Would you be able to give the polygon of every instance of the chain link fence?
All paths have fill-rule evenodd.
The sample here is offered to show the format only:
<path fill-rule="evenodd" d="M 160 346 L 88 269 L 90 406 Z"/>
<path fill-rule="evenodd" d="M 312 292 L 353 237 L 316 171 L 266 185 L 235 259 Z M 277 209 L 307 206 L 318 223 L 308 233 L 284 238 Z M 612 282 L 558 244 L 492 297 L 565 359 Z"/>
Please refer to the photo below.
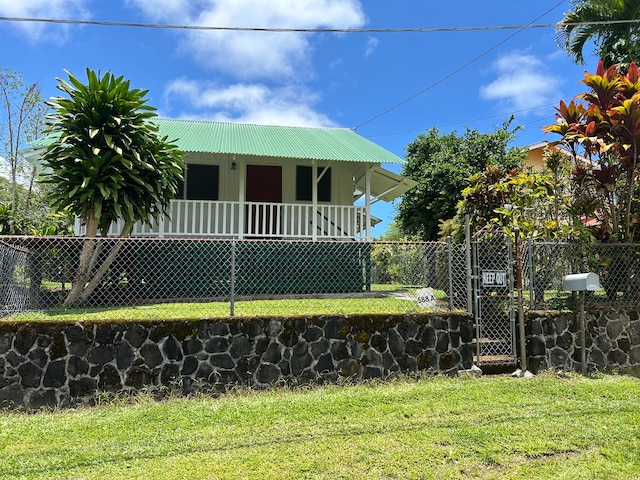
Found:
<path fill-rule="evenodd" d="M 119 318 L 127 319 L 206 318 L 253 315 L 351 314 L 362 313 L 398 313 L 423 311 L 417 300 L 417 290 L 427 287 L 433 289 L 436 301 L 434 309 L 466 309 L 469 296 L 467 272 L 468 253 L 465 245 L 445 242 L 330 242 L 260 240 L 113 238 L 88 239 L 79 237 L 0 237 L 0 318 L 20 316 L 29 319 L 49 319 L 53 318 L 96 319 Z M 576 296 L 562 290 L 562 276 L 572 273 L 594 272 L 600 276 L 601 291 L 586 293 L 586 308 L 640 308 L 640 244 L 584 244 L 528 241 L 521 245 L 521 256 L 525 305 L 532 309 L 570 309 L 575 306 Z M 115 248 L 119 250 L 91 292 L 70 305 L 64 305 L 72 288 L 82 252 L 88 242 L 95 242 L 90 267 L 94 273 L 101 269 Z"/>
<path fill-rule="evenodd" d="M 447 243 L 388 243 L 341 241 L 327 242 L 263 240 L 112 238 L 52 237 L 0 237 L 0 317 L 32 319 L 127 319 L 208 318 L 256 315 L 277 316 L 313 314 L 398 313 L 421 311 L 416 295 L 418 288 L 433 288 L 437 309 L 466 308 L 465 246 Z M 86 252 L 90 275 L 75 280 L 81 259 Z M 85 287 L 81 294 L 68 305 L 74 283 Z"/>
<path fill-rule="evenodd" d="M 633 308 L 640 307 L 640 244 L 609 244 L 593 243 L 585 244 L 554 242 L 529 242 L 525 243 L 523 250 L 523 271 L 524 289 L 529 295 L 529 306 L 533 309 L 573 309 L 576 304 L 576 296 L 562 290 L 562 280 L 565 275 L 570 274 L 592 272 L 599 275 L 601 288 L 598 292 L 586 292 L 585 308 Z"/>

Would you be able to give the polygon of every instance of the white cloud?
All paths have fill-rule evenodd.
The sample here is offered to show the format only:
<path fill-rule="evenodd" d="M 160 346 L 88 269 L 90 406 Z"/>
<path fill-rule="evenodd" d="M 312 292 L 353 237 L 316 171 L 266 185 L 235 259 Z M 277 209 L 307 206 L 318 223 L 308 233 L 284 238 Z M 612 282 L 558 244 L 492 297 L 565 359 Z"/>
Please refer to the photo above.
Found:
<path fill-rule="evenodd" d="M 178 110 L 174 105 L 181 105 L 180 116 L 222 121 L 303 126 L 336 126 L 327 116 L 317 111 L 318 96 L 305 87 L 305 81 L 313 76 L 311 65 L 314 34 L 298 32 L 205 31 L 189 30 L 180 34 L 179 51 L 192 57 L 203 67 L 214 70 L 238 82 L 226 85 L 183 78 L 175 80 L 165 87 L 165 98 L 169 112 Z M 365 19 L 359 0 L 197 0 L 127 0 L 127 5 L 139 8 L 149 21 L 165 23 L 226 27 L 287 28 L 354 28 L 364 25 Z M 368 46 L 375 48 L 375 41 Z"/>
<path fill-rule="evenodd" d="M 365 57 L 368 57 L 372 55 L 375 51 L 376 50 L 379 43 L 379 39 L 369 36 L 367 41 L 365 53 Z"/>
<path fill-rule="evenodd" d="M 358 0 L 264 0 L 202 0 L 194 3 L 183 0 L 162 0 L 158 2 L 146 0 L 127 0 L 128 4 L 136 6 L 153 21 L 195 25 L 229 27 L 316 28 L 328 27 L 335 28 L 353 28 L 364 25 L 365 17 Z M 279 33 L 224 31 L 190 31 L 184 34 L 181 49 L 194 57 L 201 65 L 219 70 L 238 78 L 291 78 L 308 72 L 309 58 L 312 51 L 310 40 L 312 34 L 291 32 Z"/>
<path fill-rule="evenodd" d="M 495 80 L 480 88 L 480 95 L 484 100 L 501 102 L 502 106 L 506 106 L 514 110 L 522 110 L 554 102 L 561 96 L 559 91 L 561 82 L 560 78 L 552 75 L 544 62 L 534 55 L 512 52 L 498 59 L 492 66 L 493 72 L 498 76 Z"/>
<path fill-rule="evenodd" d="M 189 19 L 191 8 L 196 2 L 192 2 L 188 0 L 125 0 L 126 5 L 137 8 L 142 11 L 143 15 L 147 16 L 153 21 L 160 21 L 167 20 L 173 23 L 181 23 Z"/>
<path fill-rule="evenodd" d="M 87 8 L 88 0 L 0 0 L 0 15 L 4 16 L 26 18 L 80 19 L 87 19 L 91 17 Z M 62 25 L 51 25 L 33 22 L 18 22 L 13 24 L 27 33 L 31 41 L 38 41 L 42 40 L 60 42 L 65 41 L 69 27 Z"/>
<path fill-rule="evenodd" d="M 260 83 L 246 84 L 235 84 L 223 86 L 208 82 L 201 82 L 185 78 L 180 78 L 172 82 L 166 87 L 165 96 L 169 102 L 177 101 L 181 104 L 186 105 L 180 115 L 181 117 L 245 123 L 299 126 L 336 126 L 327 116 L 316 111 L 313 106 L 318 100 L 317 96 L 300 86 L 272 88 Z"/>

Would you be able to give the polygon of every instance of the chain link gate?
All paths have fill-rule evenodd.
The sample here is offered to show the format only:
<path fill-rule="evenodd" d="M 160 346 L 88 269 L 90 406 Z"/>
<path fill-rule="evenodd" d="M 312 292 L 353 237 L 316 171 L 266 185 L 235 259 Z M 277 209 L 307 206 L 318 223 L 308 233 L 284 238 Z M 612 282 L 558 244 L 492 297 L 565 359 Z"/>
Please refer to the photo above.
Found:
<path fill-rule="evenodd" d="M 473 262 L 473 306 L 476 332 L 475 359 L 476 365 L 517 365 L 516 344 L 516 322 L 514 293 L 513 248 L 511 240 L 503 231 L 480 231 L 473 236 L 472 244 Z"/>

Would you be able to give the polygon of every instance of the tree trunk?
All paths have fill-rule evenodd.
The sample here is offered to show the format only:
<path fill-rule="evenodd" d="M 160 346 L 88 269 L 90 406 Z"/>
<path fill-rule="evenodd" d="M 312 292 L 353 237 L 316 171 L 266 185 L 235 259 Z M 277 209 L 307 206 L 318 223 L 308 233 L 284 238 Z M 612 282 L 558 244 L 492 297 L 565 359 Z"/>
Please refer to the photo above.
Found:
<path fill-rule="evenodd" d="M 15 221 L 17 210 L 18 205 L 17 194 L 17 169 L 16 162 L 12 154 L 10 154 L 11 184 L 11 202 L 10 206 L 9 229 L 9 235 L 15 235 Z"/>
<path fill-rule="evenodd" d="M 105 274 L 119 253 L 123 245 L 123 241 L 119 240 L 114 246 L 108 256 L 93 276 L 90 281 L 81 294 L 80 299 L 86 301 L 100 283 Z M 126 222 L 120 236 L 120 238 L 128 237 L 132 230 L 133 222 Z"/>
<path fill-rule="evenodd" d="M 25 216 L 28 212 L 33 192 L 34 184 L 37 172 L 37 168 L 33 166 L 30 177 L 29 184 L 25 201 L 24 210 L 24 211 Z"/>
<path fill-rule="evenodd" d="M 94 215 L 92 210 L 87 216 L 85 220 L 86 226 L 86 237 L 83 246 L 78 267 L 69 293 L 63 304 L 66 307 L 80 300 L 82 293 L 87 282 L 89 271 L 95 248 L 96 242 L 96 236 L 99 222 L 99 218 Z"/>

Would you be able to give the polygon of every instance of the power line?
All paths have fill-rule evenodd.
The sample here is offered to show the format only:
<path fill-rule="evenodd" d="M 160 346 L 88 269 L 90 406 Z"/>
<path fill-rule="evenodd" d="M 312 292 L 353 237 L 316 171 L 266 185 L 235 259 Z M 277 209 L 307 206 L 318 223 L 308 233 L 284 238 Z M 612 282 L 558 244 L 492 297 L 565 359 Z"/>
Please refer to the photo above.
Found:
<path fill-rule="evenodd" d="M 460 67 L 413 95 L 369 119 L 353 128 L 354 131 L 363 126 L 368 124 L 405 104 L 453 76 L 493 51 L 524 30 L 536 28 L 556 28 L 561 25 L 568 26 L 604 25 L 623 24 L 640 24 L 640 19 L 605 21 L 537 24 L 534 23 L 558 7 L 565 2 L 561 1 L 527 24 L 523 25 L 507 25 L 466 27 L 392 28 L 297 28 L 222 26 L 162 24 L 127 22 L 117 22 L 71 19 L 58 19 L 27 17 L 8 17 L 0 16 L 0 21 L 13 22 L 26 22 L 71 25 L 79 25 L 138 28 L 186 30 L 221 31 L 260 32 L 285 33 L 425 33 L 512 30 L 518 30 Z M 480 120 L 502 116 L 506 114 L 477 119 L 472 121 Z M 397 135 L 394 133 L 375 136 Z M 396 134 L 411 133 L 412 132 L 401 132 Z"/>
<path fill-rule="evenodd" d="M 608 25 L 619 24 L 640 24 L 640 19 L 584 22 L 535 24 L 533 23 L 560 5 L 556 5 L 547 12 L 526 25 L 507 25 L 485 26 L 455 27 L 419 27 L 397 28 L 306 28 L 284 27 L 253 27 L 231 26 L 190 25 L 180 24 L 164 24 L 125 22 L 117 22 L 74 19 L 55 19 L 31 17 L 0 17 L 0 21 L 11 22 L 38 23 L 116 27 L 187 30 L 259 32 L 286 33 L 426 33 L 449 32 L 487 31 L 504 30 L 520 30 L 539 28 L 555 28 L 561 25 L 566 26 Z"/>
<path fill-rule="evenodd" d="M 454 76 L 458 73 L 498 48 L 523 31 L 525 27 L 518 29 L 518 30 L 472 59 L 461 66 L 428 86 L 420 91 L 401 101 L 389 108 L 361 123 L 353 128 L 353 131 L 357 131 L 357 129 L 362 127 L 393 111 L 403 105 L 407 103 L 443 82 Z M 537 17 L 528 24 L 529 25 L 543 17 L 564 3 L 564 0 L 561 1 Z"/>
<path fill-rule="evenodd" d="M 387 137 L 406 134 L 413 134 L 426 132 L 427 128 L 417 130 L 410 130 L 385 134 L 369 135 L 364 135 L 365 137 L 370 139 L 380 137 Z M 509 112 L 501 115 L 496 115 L 489 117 L 479 118 L 462 122 L 443 125 L 433 125 L 437 128 L 443 128 L 449 126 L 461 125 L 496 117 L 509 115 Z M 547 115 L 524 123 L 519 123 L 518 126 L 524 127 L 538 123 L 545 122 L 552 123 L 551 115 Z M 401 142 L 398 140 L 387 140 L 387 144 L 390 142 L 395 144 Z M 532 110 L 536 108 L 540 108 L 543 106 L 530 109 L 521 110 L 523 111 L 528 110 Z"/>
<path fill-rule="evenodd" d="M 558 104 L 554 103 L 551 103 L 549 104 L 541 105 L 533 107 L 487 116 L 464 121 L 441 125 L 437 125 L 438 128 L 443 128 L 452 126 L 463 125 L 480 121 L 488 120 L 494 118 L 504 117 L 524 112 L 555 106 Z M 367 135 L 367 138 L 375 138 L 408 134 L 422 132 L 424 129 L 418 130 L 410 130 L 398 132 L 371 135 Z M 524 125 L 531 123 L 533 122 L 529 122 Z"/>

